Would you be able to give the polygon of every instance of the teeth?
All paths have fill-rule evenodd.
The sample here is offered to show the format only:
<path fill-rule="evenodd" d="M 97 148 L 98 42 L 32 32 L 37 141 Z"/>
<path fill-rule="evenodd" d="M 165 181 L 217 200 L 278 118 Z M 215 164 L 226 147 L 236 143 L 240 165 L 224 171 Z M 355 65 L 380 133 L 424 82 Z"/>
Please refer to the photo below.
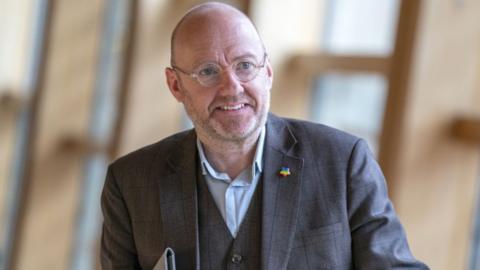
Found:
<path fill-rule="evenodd" d="M 238 104 L 240 105 L 230 106 L 222 106 L 221 109 L 226 111 L 229 110 L 238 110 L 244 107 L 246 105 L 242 104 Z"/>

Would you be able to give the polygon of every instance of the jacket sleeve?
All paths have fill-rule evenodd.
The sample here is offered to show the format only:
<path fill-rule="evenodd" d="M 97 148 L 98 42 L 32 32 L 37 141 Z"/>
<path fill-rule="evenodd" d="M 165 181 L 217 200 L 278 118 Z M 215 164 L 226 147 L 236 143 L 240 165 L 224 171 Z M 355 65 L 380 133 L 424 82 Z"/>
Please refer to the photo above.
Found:
<path fill-rule="evenodd" d="M 111 165 L 108 170 L 101 198 L 101 206 L 104 219 L 102 231 L 100 258 L 102 269 L 140 269 L 137 257 L 135 245 L 133 237 L 129 214 L 118 183 L 114 176 Z"/>
<path fill-rule="evenodd" d="M 352 150 L 348 167 L 348 199 L 347 203 L 352 240 L 352 246 L 354 269 L 429 269 L 426 265 L 416 260 L 410 252 L 405 233 L 401 224 L 388 197 L 384 176 L 364 140 L 358 140 Z"/>

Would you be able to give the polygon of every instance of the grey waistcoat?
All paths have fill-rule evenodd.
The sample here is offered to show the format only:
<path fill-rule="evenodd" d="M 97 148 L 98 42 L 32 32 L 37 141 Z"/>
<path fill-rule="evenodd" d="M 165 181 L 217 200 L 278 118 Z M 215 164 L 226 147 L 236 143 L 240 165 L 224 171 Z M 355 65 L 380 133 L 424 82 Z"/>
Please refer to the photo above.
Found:
<path fill-rule="evenodd" d="M 246 214 L 241 224 L 236 239 L 233 238 L 220 213 L 210 192 L 203 176 L 200 172 L 197 178 L 199 231 L 200 253 L 200 264 L 202 270 L 237 269 L 246 269 L 251 270 L 260 269 L 261 235 L 261 208 L 262 186 L 262 179 L 260 179 L 253 196 Z"/>

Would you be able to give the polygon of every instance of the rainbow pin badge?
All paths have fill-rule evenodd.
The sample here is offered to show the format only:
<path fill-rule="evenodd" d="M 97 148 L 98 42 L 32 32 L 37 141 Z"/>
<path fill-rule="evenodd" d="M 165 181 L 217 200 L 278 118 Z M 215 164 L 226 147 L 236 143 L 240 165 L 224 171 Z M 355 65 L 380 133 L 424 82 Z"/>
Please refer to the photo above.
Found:
<path fill-rule="evenodd" d="M 291 173 L 289 168 L 285 166 L 282 166 L 280 172 L 279 170 L 279 175 L 283 177 L 286 177 L 290 175 Z"/>

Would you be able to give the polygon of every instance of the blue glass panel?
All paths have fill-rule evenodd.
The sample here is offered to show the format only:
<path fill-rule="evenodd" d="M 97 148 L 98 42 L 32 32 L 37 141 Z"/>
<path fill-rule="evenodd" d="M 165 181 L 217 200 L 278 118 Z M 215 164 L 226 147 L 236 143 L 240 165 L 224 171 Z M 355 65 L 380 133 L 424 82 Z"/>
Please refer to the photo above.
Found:
<path fill-rule="evenodd" d="M 474 215 L 474 220 L 472 236 L 471 245 L 469 268 L 471 270 L 475 270 L 480 269 L 480 196 L 477 195 L 476 201 L 476 207 Z M 477 183 L 480 183 L 480 166 L 478 166 L 479 169 L 477 173 L 477 180 L 476 178 Z M 480 186 L 478 186 L 477 194 L 480 194 Z M 480 147 L 478 150 L 480 151 Z"/>
<path fill-rule="evenodd" d="M 327 10 L 325 18 L 325 24 L 322 41 L 323 49 L 329 53 L 340 54 L 357 54 L 380 55 L 390 55 L 393 49 L 396 25 L 398 14 L 399 0 L 329 0 L 327 4 Z"/>
<path fill-rule="evenodd" d="M 311 109 L 311 120 L 338 128 L 366 139 L 375 154 L 377 150 L 379 133 L 381 129 L 385 104 L 387 89 L 387 83 L 385 79 L 382 75 L 365 73 L 361 74 L 332 74 L 321 75 L 317 80 L 313 91 Z"/>
<path fill-rule="evenodd" d="M 18 228 L 18 224 L 20 217 L 20 210 L 22 203 L 22 190 L 24 189 L 25 181 L 26 165 L 29 159 L 28 145 L 30 140 L 33 117 L 33 108 L 31 100 L 21 106 L 15 129 L 16 139 L 15 137 L 11 174 L 8 179 L 5 195 L 5 207 L 0 226 L 1 231 L 0 244 L 0 270 L 7 269 L 12 262 L 12 248 L 16 239 L 14 237 Z M 40 78 L 40 73 L 42 58 L 42 51 L 44 50 L 47 27 L 48 15 L 51 8 L 51 0 L 36 0 L 31 5 L 33 18 L 31 26 L 33 37 L 33 41 L 29 49 L 28 56 L 28 67 L 23 84 L 24 96 L 32 99 L 35 94 Z"/>

